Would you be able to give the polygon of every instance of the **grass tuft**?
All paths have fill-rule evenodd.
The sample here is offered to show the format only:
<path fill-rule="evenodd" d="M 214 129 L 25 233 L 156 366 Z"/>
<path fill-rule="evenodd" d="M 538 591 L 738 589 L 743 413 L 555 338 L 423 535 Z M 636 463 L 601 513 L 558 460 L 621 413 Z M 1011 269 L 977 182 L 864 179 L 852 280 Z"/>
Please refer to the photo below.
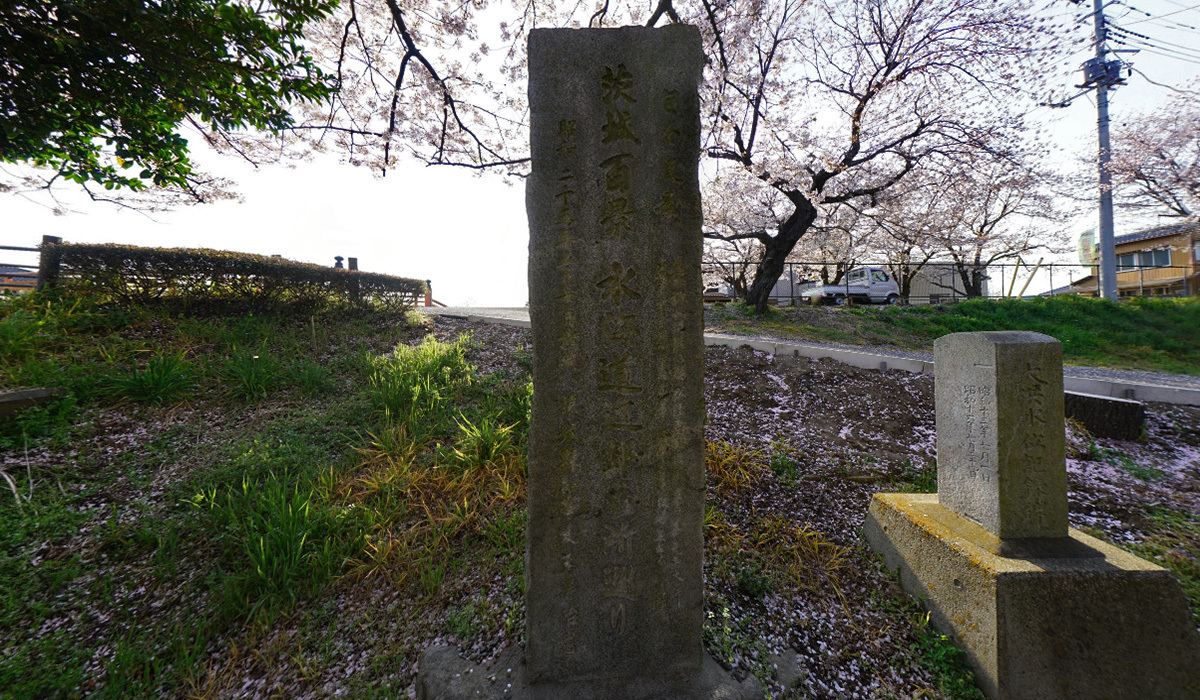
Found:
<path fill-rule="evenodd" d="M 744 446 L 731 444 L 723 441 L 705 441 L 705 462 L 707 473 L 716 481 L 718 493 L 724 495 L 736 495 L 756 482 L 764 471 L 764 457 L 762 453 Z"/>
<path fill-rule="evenodd" d="M 236 398 L 249 402 L 264 400 L 283 380 L 283 373 L 280 363 L 268 354 L 265 345 L 258 350 L 254 350 L 244 347 L 235 347 L 229 357 L 222 363 L 221 374 L 227 385 L 227 391 Z"/>
<path fill-rule="evenodd" d="M 144 369 L 135 369 L 126 375 L 115 378 L 113 382 L 115 393 L 130 400 L 159 404 L 172 402 L 180 398 L 196 386 L 195 371 L 191 364 L 186 360 L 183 352 L 156 354 L 149 359 Z"/>

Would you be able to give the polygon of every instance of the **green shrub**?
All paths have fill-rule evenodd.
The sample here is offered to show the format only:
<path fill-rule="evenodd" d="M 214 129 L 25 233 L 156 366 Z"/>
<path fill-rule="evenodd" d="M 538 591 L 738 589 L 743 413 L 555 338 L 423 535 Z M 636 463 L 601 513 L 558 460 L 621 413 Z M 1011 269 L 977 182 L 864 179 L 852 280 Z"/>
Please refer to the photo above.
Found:
<path fill-rule="evenodd" d="M 411 307 L 426 288 L 423 281 L 380 274 L 332 268 L 260 255 L 203 249 L 145 248 L 111 244 L 58 244 L 44 247 L 51 268 L 59 271 L 47 280 L 61 287 L 95 294 L 114 301 L 143 303 L 168 299 L 198 304 L 216 301 L 238 301 L 254 307 L 292 306 L 315 307 L 334 299 L 357 306 L 374 304 L 389 308 Z"/>

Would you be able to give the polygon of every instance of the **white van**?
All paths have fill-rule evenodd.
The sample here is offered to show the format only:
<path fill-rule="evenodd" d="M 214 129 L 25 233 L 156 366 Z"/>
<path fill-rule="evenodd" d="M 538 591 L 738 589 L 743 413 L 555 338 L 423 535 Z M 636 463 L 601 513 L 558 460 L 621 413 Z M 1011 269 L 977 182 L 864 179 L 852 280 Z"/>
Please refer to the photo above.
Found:
<path fill-rule="evenodd" d="M 895 304 L 900 301 L 900 291 L 896 282 L 885 269 L 874 267 L 866 267 L 850 270 L 837 284 L 825 285 L 818 283 L 801 291 L 801 298 L 812 304 L 827 303 L 839 306 L 843 305 L 849 300 L 861 303 L 878 303 Z"/>

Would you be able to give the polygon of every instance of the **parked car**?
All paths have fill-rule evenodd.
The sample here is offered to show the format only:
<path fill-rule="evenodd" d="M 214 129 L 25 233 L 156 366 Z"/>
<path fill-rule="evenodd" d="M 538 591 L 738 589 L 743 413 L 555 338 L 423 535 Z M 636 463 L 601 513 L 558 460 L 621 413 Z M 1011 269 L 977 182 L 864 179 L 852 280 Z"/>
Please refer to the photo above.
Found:
<path fill-rule="evenodd" d="M 852 269 L 836 284 L 825 285 L 820 283 L 804 288 L 801 292 L 801 299 L 813 304 L 826 303 L 840 306 L 851 300 L 860 303 L 878 303 L 895 304 L 900 301 L 899 287 L 889 273 L 881 268 L 870 267 Z"/>

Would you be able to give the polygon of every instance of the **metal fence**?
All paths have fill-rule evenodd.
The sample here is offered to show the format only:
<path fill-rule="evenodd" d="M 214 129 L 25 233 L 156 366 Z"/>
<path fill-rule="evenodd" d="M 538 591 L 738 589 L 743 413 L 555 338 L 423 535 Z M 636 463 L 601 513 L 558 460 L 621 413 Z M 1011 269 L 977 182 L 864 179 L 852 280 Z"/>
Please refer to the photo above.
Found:
<path fill-rule="evenodd" d="M 980 294 L 972 293 L 955 263 L 936 261 L 923 264 L 911 277 L 910 288 L 900 301 L 913 305 L 951 303 L 976 296 L 987 298 L 1022 298 L 1064 294 L 1097 295 L 1097 287 L 1094 267 L 1060 263 L 995 263 L 978 269 Z M 1121 298 L 1140 296 L 1194 296 L 1200 294 L 1200 266 L 1165 266 L 1118 269 L 1118 293 Z M 821 281 L 821 271 L 825 270 L 830 281 L 852 268 L 875 267 L 886 270 L 899 283 L 904 272 L 901 265 L 885 263 L 832 263 L 787 262 L 785 270 L 772 291 L 772 303 L 794 305 L 803 301 L 802 292 Z M 740 275 L 748 286 L 753 280 L 757 261 L 707 259 L 702 263 L 707 297 L 711 299 L 736 296 L 727 280 Z M 967 266 L 968 282 L 972 282 L 973 266 Z"/>
<path fill-rule="evenodd" d="M 4 251 L 3 258 L 0 262 L 0 292 L 17 292 L 26 291 L 35 287 L 39 276 L 39 249 L 35 247 L 7 246 L 0 246 L 0 251 Z"/>

